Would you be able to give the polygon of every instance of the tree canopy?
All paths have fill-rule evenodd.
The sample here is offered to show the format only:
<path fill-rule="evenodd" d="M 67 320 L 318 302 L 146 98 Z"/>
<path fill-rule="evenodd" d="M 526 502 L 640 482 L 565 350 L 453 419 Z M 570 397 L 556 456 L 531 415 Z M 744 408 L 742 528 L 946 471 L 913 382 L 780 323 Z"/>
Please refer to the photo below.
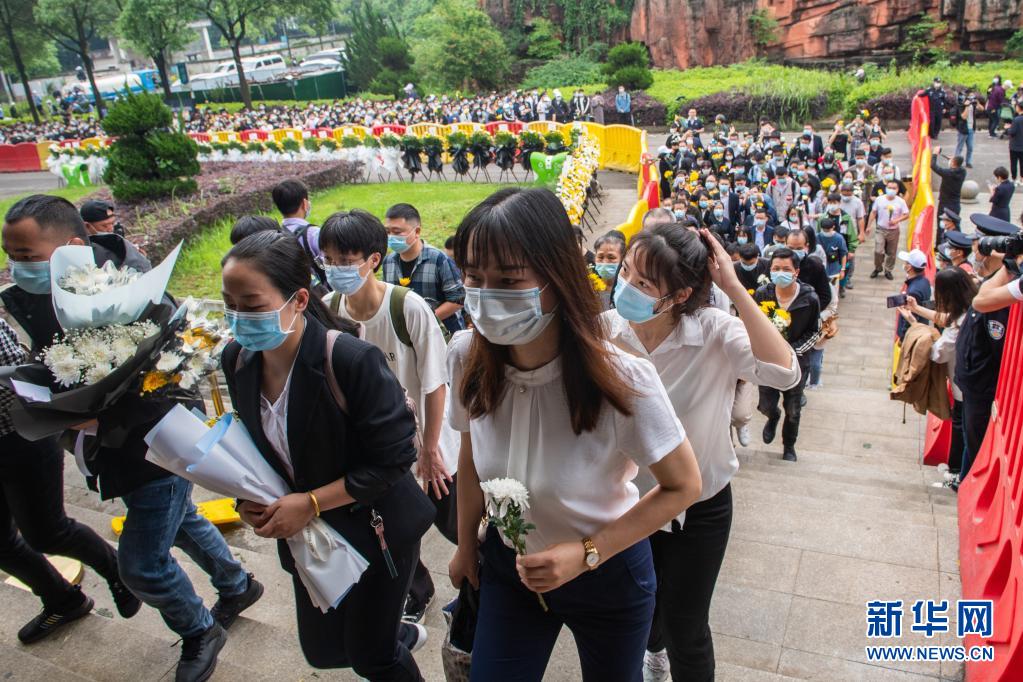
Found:
<path fill-rule="evenodd" d="M 132 47 L 153 59 L 159 73 L 166 94 L 170 95 L 170 86 L 167 59 L 172 51 L 183 49 L 194 36 L 194 32 L 187 25 L 195 15 L 194 8 L 179 0 L 127 0 L 117 22 L 118 33 L 125 38 Z"/>
<path fill-rule="evenodd" d="M 480 10 L 474 0 L 439 0 L 431 11 L 415 21 L 413 32 L 413 53 L 419 71 L 428 85 L 442 89 L 484 89 L 498 87 L 509 69 L 510 53 L 502 37 L 487 14 Z"/>

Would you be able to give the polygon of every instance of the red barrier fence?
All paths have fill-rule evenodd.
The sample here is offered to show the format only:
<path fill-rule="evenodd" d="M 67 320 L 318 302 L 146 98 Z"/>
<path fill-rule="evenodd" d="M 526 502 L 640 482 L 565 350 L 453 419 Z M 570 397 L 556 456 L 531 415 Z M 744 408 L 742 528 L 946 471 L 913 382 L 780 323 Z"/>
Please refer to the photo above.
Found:
<path fill-rule="evenodd" d="M 406 132 L 406 126 L 387 124 L 389 125 L 380 125 L 372 127 L 372 136 L 378 136 L 386 132 L 390 132 L 402 137 Z"/>
<path fill-rule="evenodd" d="M 964 646 L 991 645 L 994 649 L 994 660 L 990 662 L 966 662 L 966 676 L 969 681 L 1018 680 L 1023 678 L 1023 533 L 1023 475 L 1021 454 L 1023 425 L 1023 311 L 1018 303 L 1012 307 L 1008 323 L 995 401 L 983 445 L 968 475 L 959 488 L 960 570 L 963 599 L 993 600 L 991 637 L 966 636 Z"/>
<path fill-rule="evenodd" d="M 245 142 L 266 141 L 269 137 L 269 133 L 262 130 L 247 130 L 239 133 L 240 139 Z M 206 135 L 208 143 L 209 136 Z"/>
<path fill-rule="evenodd" d="M 499 132 L 509 132 L 517 135 L 523 128 L 523 124 L 519 122 L 492 122 L 485 125 L 485 128 L 492 136 Z"/>
<path fill-rule="evenodd" d="M 34 141 L 15 144 L 0 144 L 0 172 L 15 172 L 38 171 L 42 169 L 38 146 Z"/>

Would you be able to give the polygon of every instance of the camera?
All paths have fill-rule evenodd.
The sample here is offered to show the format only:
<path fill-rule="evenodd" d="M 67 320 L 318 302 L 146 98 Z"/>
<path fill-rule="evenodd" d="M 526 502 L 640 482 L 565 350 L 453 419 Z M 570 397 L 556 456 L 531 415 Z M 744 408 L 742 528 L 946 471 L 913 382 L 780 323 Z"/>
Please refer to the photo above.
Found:
<path fill-rule="evenodd" d="M 979 253 L 985 256 L 989 256 L 993 252 L 1003 253 L 1007 258 L 1014 259 L 1023 254 L 1023 232 L 1013 236 L 993 237 L 984 237 L 979 240 L 977 245 Z"/>

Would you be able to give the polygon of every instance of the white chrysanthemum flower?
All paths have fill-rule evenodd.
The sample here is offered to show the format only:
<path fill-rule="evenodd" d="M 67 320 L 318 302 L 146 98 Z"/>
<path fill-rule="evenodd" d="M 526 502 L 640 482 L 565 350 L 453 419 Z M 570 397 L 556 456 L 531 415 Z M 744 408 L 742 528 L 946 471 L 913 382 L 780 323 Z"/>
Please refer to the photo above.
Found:
<path fill-rule="evenodd" d="M 111 340 L 110 349 L 113 357 L 114 363 L 119 366 L 132 358 L 138 349 L 138 345 L 127 336 L 120 335 Z"/>
<path fill-rule="evenodd" d="M 109 364 L 113 359 L 113 354 L 111 344 L 111 339 L 107 338 L 107 335 L 91 334 L 82 337 L 79 341 L 75 343 L 76 354 L 81 357 L 84 362 L 90 365 L 105 364 Z"/>
<path fill-rule="evenodd" d="M 82 378 L 82 364 L 74 358 L 52 363 L 46 363 L 58 384 L 65 387 L 69 387 L 80 383 Z"/>
<path fill-rule="evenodd" d="M 509 503 L 514 502 L 519 508 L 524 510 L 528 508 L 528 491 L 524 484 L 515 479 L 507 478 L 501 478 L 485 481 L 480 484 L 485 496 L 488 513 L 491 517 L 503 518 L 508 512 Z"/>
<path fill-rule="evenodd" d="M 171 372 L 175 370 L 180 366 L 184 359 L 184 356 L 173 352 L 165 351 L 160 354 L 155 367 L 158 371 L 165 372 Z"/>
<path fill-rule="evenodd" d="M 113 367 L 107 363 L 100 363 L 89 367 L 86 371 L 84 377 L 84 381 L 86 385 L 91 385 L 97 383 L 108 375 L 113 371 Z"/>
<path fill-rule="evenodd" d="M 196 372 L 187 370 L 181 373 L 181 378 L 179 382 L 180 388 L 187 391 L 192 389 L 201 376 Z"/>

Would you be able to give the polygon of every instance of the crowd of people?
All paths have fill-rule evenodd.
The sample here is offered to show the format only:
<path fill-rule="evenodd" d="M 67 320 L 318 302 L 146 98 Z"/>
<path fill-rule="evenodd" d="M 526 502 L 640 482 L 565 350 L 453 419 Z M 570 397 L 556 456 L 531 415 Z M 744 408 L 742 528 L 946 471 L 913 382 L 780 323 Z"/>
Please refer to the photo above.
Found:
<path fill-rule="evenodd" d="M 906 278 L 899 333 L 906 344 L 931 338 L 933 362 L 945 364 L 955 394 L 950 486 L 968 470 L 990 413 L 1008 304 L 1022 298 L 1009 242 L 987 247 L 962 231 L 950 190 L 942 210 L 941 269 L 930 291 L 926 253 L 898 251 L 898 235 L 909 214 L 904 176 L 876 119 L 840 123 L 825 137 L 808 124 L 788 140 L 766 119 L 748 134 L 718 119 L 710 127 L 692 109 L 673 122 L 666 145 L 647 161 L 659 180 L 662 206 L 649 212 L 631 241 L 615 231 L 598 237 L 591 251 L 554 194 L 544 189 L 501 189 L 471 210 L 445 245 L 426 244 L 421 213 L 409 203 L 391 205 L 382 220 L 360 209 L 336 211 L 319 226 L 309 223 L 310 193 L 300 181 L 284 180 L 271 193 L 282 220 L 250 215 L 236 221 L 222 265 L 223 299 L 233 338 L 221 361 L 234 409 L 266 460 L 295 491 L 269 506 L 239 499 L 236 510 L 258 536 L 284 540 L 320 516 L 370 561 L 368 570 L 337 607 L 323 613 L 310 599 L 285 542 L 278 544 L 283 566 L 292 574 L 299 645 L 311 666 L 346 667 L 371 680 L 422 680 L 414 655 L 427 639 L 422 619 L 436 591 L 419 546 L 431 524 L 451 543 L 450 580 L 464 594 L 478 592 L 470 679 L 541 680 L 559 632 L 567 625 L 578 643 L 583 679 L 714 679 L 715 661 L 708 611 L 729 539 L 733 505 L 730 483 L 739 466 L 734 444 L 749 445 L 753 404 L 767 419 L 760 438 L 770 444 L 781 428 L 782 458 L 794 463 L 805 390 L 822 387 L 823 358 L 845 293 L 853 288 L 857 247 L 874 239 L 872 278 L 894 279 L 898 261 Z M 42 601 L 42 612 L 18 632 L 23 643 L 39 641 L 89 612 L 93 601 L 48 566 L 43 551 L 78 558 L 104 578 L 124 619 L 148 604 L 183 641 L 176 680 L 205 680 L 211 675 L 233 621 L 263 595 L 264 586 L 233 559 L 223 539 L 190 502 L 191 484 L 145 461 L 144 436 L 172 404 L 130 397 L 93 425 L 103 435 L 114 419 L 126 434 L 116 446 L 104 443 L 90 460 L 89 483 L 105 499 L 120 497 L 128 511 L 117 551 L 62 511 L 63 453 L 57 438 L 29 442 L 17 434 L 8 412 L 13 396 L 0 392 L 1 569 L 23 580 Z M 50 303 L 48 260 L 66 243 L 92 246 L 97 262 L 148 269 L 146 258 L 119 234 L 113 206 L 93 201 L 77 210 L 64 199 L 39 194 L 16 202 L 4 218 L 3 239 L 14 285 L 0 293 L 9 324 L 0 321 L 0 364 L 16 364 L 52 341 L 59 328 Z M 523 552 L 517 554 L 493 522 L 481 529 L 480 519 L 491 514 L 481 483 L 514 478 L 530 492 Z M 219 599 L 208 609 L 169 550 L 179 545 L 210 575 Z M 1014 237 L 1014 226 L 994 215 L 976 223 L 981 233 Z M 331 124 L 332 112 L 309 109 L 299 124 Z M 295 125 L 296 119 L 272 120 L 268 109 L 248 120 L 253 125 Z M 430 109 L 425 101 L 411 100 L 413 118 Z M 517 97 L 495 98 L 491 105 L 516 108 Z M 445 611 L 472 608 L 460 596 Z M 446 115 L 473 111 L 455 101 Z M 226 125 L 212 113 L 198 125 Z"/>

